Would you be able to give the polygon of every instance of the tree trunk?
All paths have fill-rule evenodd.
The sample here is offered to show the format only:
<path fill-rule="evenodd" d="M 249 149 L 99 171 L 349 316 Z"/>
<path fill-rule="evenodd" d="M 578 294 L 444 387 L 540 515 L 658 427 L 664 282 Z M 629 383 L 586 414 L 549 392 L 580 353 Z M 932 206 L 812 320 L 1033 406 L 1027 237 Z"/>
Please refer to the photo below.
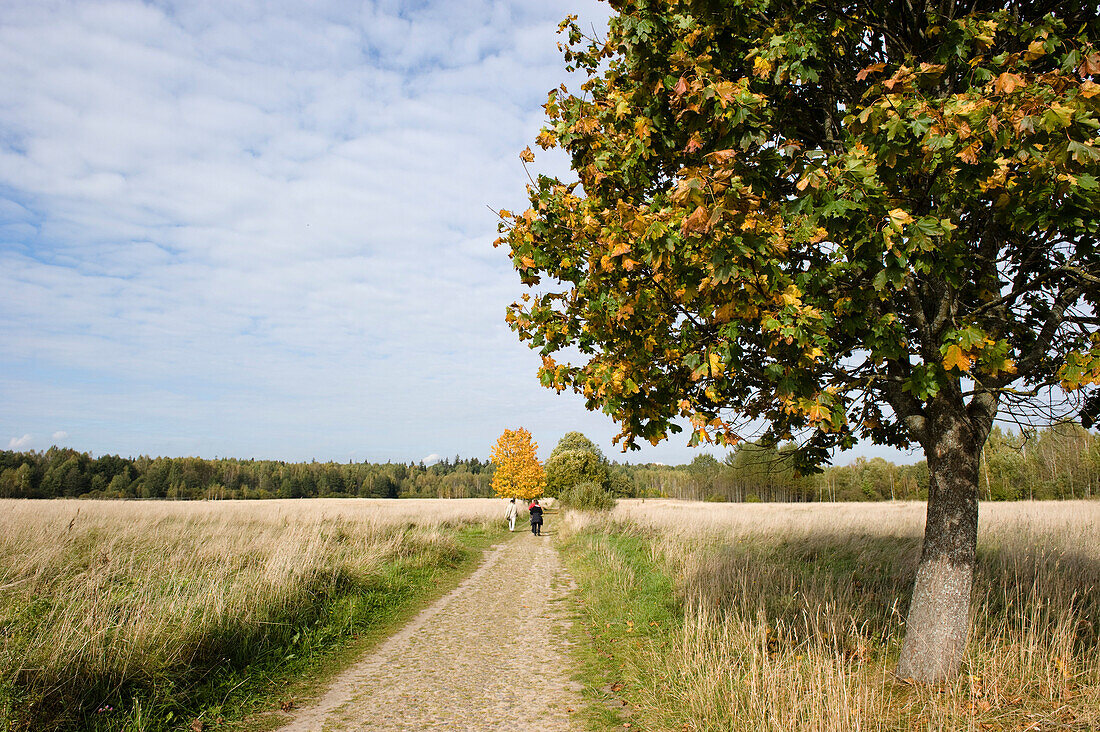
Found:
<path fill-rule="evenodd" d="M 926 452 L 930 475 L 924 543 L 908 617 L 905 639 L 898 664 L 898 676 L 925 683 L 935 683 L 956 675 L 966 647 L 968 632 L 968 615 L 975 561 L 978 518 L 978 472 L 981 446 L 985 436 L 963 415 L 935 419 Z"/>

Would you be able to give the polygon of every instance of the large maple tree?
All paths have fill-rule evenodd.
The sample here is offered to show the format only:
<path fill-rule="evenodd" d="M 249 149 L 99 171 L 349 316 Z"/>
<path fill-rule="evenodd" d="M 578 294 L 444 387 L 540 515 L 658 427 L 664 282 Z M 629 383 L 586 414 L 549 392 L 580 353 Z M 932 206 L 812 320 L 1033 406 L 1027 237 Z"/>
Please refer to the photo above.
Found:
<path fill-rule="evenodd" d="M 543 354 L 542 382 L 555 390 L 573 388 L 621 423 L 624 445 L 660 441 L 690 422 L 693 443 L 735 444 L 752 425 L 766 424 L 765 440 L 796 440 L 803 470 L 863 438 L 900 447 L 923 446 L 931 473 L 924 544 L 899 665 L 900 675 L 930 682 L 955 674 L 965 646 L 977 531 L 977 473 L 981 448 L 997 415 L 1037 419 L 1095 413 L 1100 375 L 1098 217 L 1100 210 L 1100 95 L 1096 3 L 927 0 L 615 0 L 606 36 L 587 35 L 572 16 L 563 23 L 565 62 L 586 78 L 578 91 L 550 91 L 538 144 L 567 151 L 575 179 L 539 176 L 528 189 L 531 207 L 522 213 L 502 212 L 502 235 L 523 282 L 533 289 L 507 312 L 513 328 Z"/>

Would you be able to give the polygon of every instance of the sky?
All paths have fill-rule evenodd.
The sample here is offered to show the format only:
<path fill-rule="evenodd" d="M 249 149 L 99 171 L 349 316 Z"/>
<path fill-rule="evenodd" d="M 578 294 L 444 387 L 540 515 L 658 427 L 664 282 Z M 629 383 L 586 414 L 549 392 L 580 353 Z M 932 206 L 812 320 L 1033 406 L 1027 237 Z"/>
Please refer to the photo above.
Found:
<path fill-rule="evenodd" d="M 697 455 L 684 432 L 659 445 L 623 455 L 610 439 L 619 430 L 607 416 L 586 411 L 579 396 L 548 391 L 537 383 L 538 358 L 504 324 L 505 307 L 523 292 L 506 252 L 492 248 L 499 209 L 525 209 L 525 173 L 518 154 L 539 132 L 547 90 L 571 80 L 557 49 L 556 25 L 569 12 L 599 28 L 609 11 L 595 2 L 263 2 L 174 2 L 5 0 L 0 5 L 0 328 L 0 449 L 42 450 L 54 444 L 104 454 L 409 462 L 455 455 L 484 458 L 503 429 L 524 426 L 532 432 L 544 458 L 567 430 L 584 431 L 611 459 L 682 463 Z M 867 446 L 837 458 L 842 463 L 861 453 L 909 463 L 921 456 Z M 565 157 L 540 151 L 535 170 L 565 173 Z"/>

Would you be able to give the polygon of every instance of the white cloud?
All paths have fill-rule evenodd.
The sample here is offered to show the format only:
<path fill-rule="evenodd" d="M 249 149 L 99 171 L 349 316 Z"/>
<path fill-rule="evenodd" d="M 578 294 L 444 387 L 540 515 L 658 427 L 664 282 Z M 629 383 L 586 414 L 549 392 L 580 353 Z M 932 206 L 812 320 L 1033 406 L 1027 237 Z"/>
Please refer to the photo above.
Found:
<path fill-rule="evenodd" d="M 48 434 L 60 423 L 82 437 L 74 448 L 96 452 L 232 455 L 300 459 L 355 456 L 408 461 L 431 445 L 445 454 L 484 455 L 505 427 L 527 426 L 547 453 L 564 432 L 580 428 L 613 455 L 609 437 L 618 431 L 605 416 L 586 412 L 577 396 L 557 396 L 537 385 L 538 359 L 503 324 L 504 308 L 521 290 L 504 252 L 491 249 L 497 225 L 491 209 L 523 207 L 525 178 L 517 153 L 535 138 L 547 90 L 567 80 L 554 29 L 568 9 L 533 1 L 439 0 L 410 6 L 399 2 L 264 3 L 6 0 L 0 4 L 0 291 L 0 429 Z M 568 8 L 599 26 L 607 8 L 587 1 Z M 562 171 L 565 157 L 540 152 L 537 165 Z M 660 454 L 691 459 L 681 441 Z"/>
<path fill-rule="evenodd" d="M 52 440 L 57 441 L 61 441 L 67 439 L 69 435 L 66 431 L 55 431 L 52 435 Z"/>
<path fill-rule="evenodd" d="M 422 458 L 420 462 L 426 466 L 430 466 L 441 461 L 442 457 L 435 453 L 429 455 Z"/>
<path fill-rule="evenodd" d="M 29 434 L 25 434 L 21 437 L 17 438 L 11 438 L 8 443 L 7 450 L 22 450 L 28 447 L 32 441 L 32 436 Z"/>

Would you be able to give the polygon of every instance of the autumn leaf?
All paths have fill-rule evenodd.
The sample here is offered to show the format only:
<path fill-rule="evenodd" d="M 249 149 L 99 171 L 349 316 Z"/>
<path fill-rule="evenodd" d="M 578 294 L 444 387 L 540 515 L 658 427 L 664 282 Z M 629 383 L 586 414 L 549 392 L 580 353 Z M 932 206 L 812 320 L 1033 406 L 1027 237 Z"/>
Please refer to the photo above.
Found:
<path fill-rule="evenodd" d="M 1016 89 L 1024 85 L 1024 81 L 1019 75 L 1008 72 L 1004 72 L 997 77 L 994 86 L 996 92 L 1002 94 L 1010 94 Z"/>
<path fill-rule="evenodd" d="M 680 180 L 674 188 L 670 196 L 673 202 L 680 204 L 687 202 L 693 192 L 701 190 L 703 186 L 703 182 L 698 178 L 693 177 Z"/>
<path fill-rule="evenodd" d="M 800 298 L 802 294 L 798 287 L 792 284 L 782 293 L 781 298 L 784 305 L 792 305 L 796 306 L 801 304 Z"/>
<path fill-rule="evenodd" d="M 1046 54 L 1045 43 L 1041 40 L 1038 39 L 1030 43 L 1024 55 L 1025 60 L 1032 61 Z"/>
<path fill-rule="evenodd" d="M 546 149 L 553 147 L 556 143 L 556 138 L 553 132 L 547 130 L 543 130 L 536 136 L 536 142 L 541 148 Z M 527 160 L 527 162 L 533 162 L 533 154 L 531 160 Z"/>
<path fill-rule="evenodd" d="M 583 117 L 574 124 L 571 129 L 573 131 L 582 134 L 589 134 L 595 131 L 598 127 L 598 123 L 593 117 Z"/>
<path fill-rule="evenodd" d="M 969 164 L 976 164 L 978 161 L 977 153 L 981 148 L 981 144 L 979 141 L 975 141 L 959 152 L 956 157 Z"/>
<path fill-rule="evenodd" d="M 714 164 L 721 165 L 727 164 L 735 160 L 738 156 L 738 151 L 733 149 L 723 149 L 707 154 L 707 158 L 711 160 Z"/>
<path fill-rule="evenodd" d="M 673 90 L 677 97 L 683 96 L 687 91 L 687 84 L 685 79 L 682 75 L 673 88 Z"/>
<path fill-rule="evenodd" d="M 709 216 L 707 209 L 700 204 L 683 222 L 681 232 L 684 237 L 697 233 L 704 233 L 706 229 Z"/>
<path fill-rule="evenodd" d="M 883 71 L 885 68 L 885 63 L 877 63 L 866 67 L 856 74 L 856 81 L 863 81 L 872 73 Z"/>
<path fill-rule="evenodd" d="M 913 222 L 913 217 L 903 209 L 895 208 L 888 213 L 888 216 L 891 222 L 896 228 L 900 229 L 902 226 Z"/>
<path fill-rule="evenodd" d="M 736 87 L 731 81 L 723 81 L 713 86 L 714 91 L 721 102 L 723 107 L 727 107 L 736 101 Z"/>
<path fill-rule="evenodd" d="M 1084 59 L 1078 71 L 1081 76 L 1100 74 L 1100 53 L 1090 53 Z"/>
<path fill-rule="evenodd" d="M 521 160 L 529 163 L 534 161 L 534 155 L 529 146 L 528 146 L 521 152 L 520 156 Z"/>
<path fill-rule="evenodd" d="M 831 412 L 825 407 L 819 403 L 814 403 L 810 408 L 806 416 L 811 423 L 818 423 L 827 419 Z"/>
<path fill-rule="evenodd" d="M 950 344 L 947 349 L 942 362 L 944 368 L 949 371 L 956 368 L 964 372 L 969 372 L 971 365 L 971 360 L 965 352 L 956 344 Z"/>

